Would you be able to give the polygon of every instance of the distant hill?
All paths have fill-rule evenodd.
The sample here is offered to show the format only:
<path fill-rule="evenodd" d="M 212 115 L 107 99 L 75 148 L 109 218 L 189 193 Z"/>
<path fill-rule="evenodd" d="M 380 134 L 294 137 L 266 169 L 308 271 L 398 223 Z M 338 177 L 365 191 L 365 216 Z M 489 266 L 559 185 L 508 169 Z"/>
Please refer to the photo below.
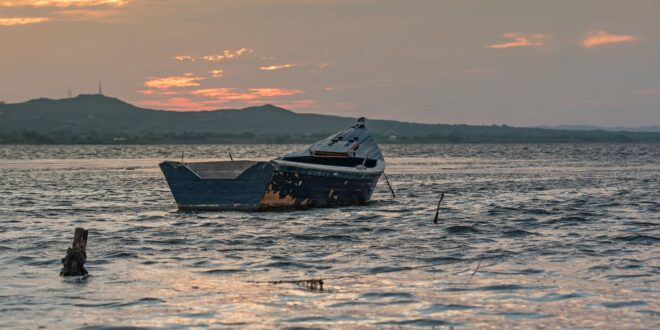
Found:
<path fill-rule="evenodd" d="M 285 143 L 314 141 L 354 124 L 357 119 L 315 114 L 300 114 L 271 105 L 267 105 L 237 109 L 195 112 L 177 112 L 139 108 L 115 98 L 98 95 L 80 95 L 74 98 L 54 100 L 42 98 L 14 104 L 0 104 L 0 143 L 35 143 L 39 144 L 96 143 L 100 144 L 113 143 Z M 499 142 L 503 143 L 550 142 L 660 142 L 660 133 L 650 132 L 614 132 L 602 130 L 561 130 L 542 128 L 524 128 L 501 125 L 487 125 L 483 126 L 411 123 L 388 120 L 368 120 L 367 126 L 381 143 L 386 142 L 408 143 L 417 142 L 481 143 Z"/>
<path fill-rule="evenodd" d="M 599 130 L 612 131 L 635 132 L 660 132 L 660 125 L 656 126 L 634 127 L 605 127 L 590 125 L 560 125 L 556 126 L 537 126 L 537 128 L 542 128 L 564 130 Z"/>

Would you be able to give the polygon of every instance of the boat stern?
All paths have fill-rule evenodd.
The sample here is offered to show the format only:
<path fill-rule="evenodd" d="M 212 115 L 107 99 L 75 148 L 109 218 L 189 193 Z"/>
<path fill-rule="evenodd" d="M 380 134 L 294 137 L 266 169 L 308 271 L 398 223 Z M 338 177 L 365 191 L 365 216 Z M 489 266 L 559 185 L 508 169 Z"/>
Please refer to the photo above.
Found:
<path fill-rule="evenodd" d="M 173 196 L 180 210 L 255 210 L 259 208 L 259 204 L 272 174 L 273 166 L 268 162 L 246 161 L 231 161 L 184 163 L 176 161 L 165 161 L 159 164 L 166 179 Z"/>

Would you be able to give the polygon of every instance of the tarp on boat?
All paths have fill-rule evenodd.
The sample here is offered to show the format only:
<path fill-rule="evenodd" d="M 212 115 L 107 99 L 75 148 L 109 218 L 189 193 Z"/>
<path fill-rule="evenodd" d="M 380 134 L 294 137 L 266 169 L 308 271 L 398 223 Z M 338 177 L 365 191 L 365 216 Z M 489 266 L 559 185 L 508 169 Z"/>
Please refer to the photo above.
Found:
<path fill-rule="evenodd" d="M 282 158 L 313 156 L 322 157 L 352 157 L 385 160 L 377 144 L 364 124 L 364 118 L 360 118 L 357 124 L 338 133 L 336 133 L 324 139 L 317 142 L 306 148 L 284 156 Z"/>

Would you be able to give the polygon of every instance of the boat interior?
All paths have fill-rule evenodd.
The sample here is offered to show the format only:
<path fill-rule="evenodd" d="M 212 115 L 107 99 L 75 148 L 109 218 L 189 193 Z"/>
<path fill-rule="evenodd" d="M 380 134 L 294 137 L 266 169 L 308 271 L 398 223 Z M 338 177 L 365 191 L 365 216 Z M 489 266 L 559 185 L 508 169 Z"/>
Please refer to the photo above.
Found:
<path fill-rule="evenodd" d="M 248 169 L 255 165 L 264 162 L 250 161 L 216 161 L 214 162 L 205 162 L 183 163 L 183 165 L 200 178 L 203 179 L 235 179 Z"/>
<path fill-rule="evenodd" d="M 301 163 L 312 164 L 335 166 L 348 167 L 355 167 L 359 165 L 363 165 L 367 168 L 372 168 L 376 167 L 377 163 L 377 159 L 367 159 L 354 157 L 329 157 L 307 156 L 293 156 L 291 157 L 283 157 L 282 160 Z"/>

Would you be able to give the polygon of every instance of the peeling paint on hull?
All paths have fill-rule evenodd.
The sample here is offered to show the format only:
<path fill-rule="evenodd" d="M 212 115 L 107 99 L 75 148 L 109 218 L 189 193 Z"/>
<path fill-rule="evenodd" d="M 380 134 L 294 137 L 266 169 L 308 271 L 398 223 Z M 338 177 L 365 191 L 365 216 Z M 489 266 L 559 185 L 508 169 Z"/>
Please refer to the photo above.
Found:
<path fill-rule="evenodd" d="M 321 207 L 363 204 L 369 201 L 379 178 L 380 174 L 363 175 L 362 177 L 335 171 L 318 171 L 311 170 L 305 171 L 295 168 L 280 168 L 274 171 L 269 183 L 267 191 L 260 203 L 260 209 L 279 208 L 294 208 Z"/>

